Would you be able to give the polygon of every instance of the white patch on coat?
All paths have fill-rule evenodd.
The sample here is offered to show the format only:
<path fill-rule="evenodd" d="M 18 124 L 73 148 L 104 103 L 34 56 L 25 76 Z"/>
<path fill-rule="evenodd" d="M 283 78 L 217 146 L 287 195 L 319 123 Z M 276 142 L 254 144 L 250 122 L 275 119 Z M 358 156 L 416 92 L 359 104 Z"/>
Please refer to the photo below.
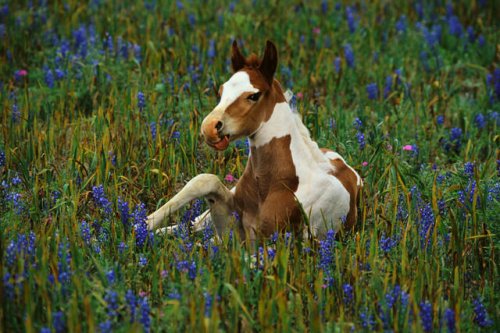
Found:
<path fill-rule="evenodd" d="M 223 84 L 223 89 L 221 98 L 219 103 L 214 109 L 214 111 L 219 110 L 223 112 L 230 105 L 239 97 L 244 93 L 248 92 L 255 93 L 260 91 L 251 84 L 249 74 L 243 71 L 241 71 L 234 74 L 227 82 Z"/>
<path fill-rule="evenodd" d="M 325 156 L 331 160 L 334 160 L 339 159 L 356 175 L 357 179 L 357 184 L 358 186 L 362 186 L 362 180 L 358 173 L 348 164 L 345 161 L 342 156 L 337 153 L 333 151 L 329 151 L 325 153 Z"/>
<path fill-rule="evenodd" d="M 346 217 L 349 211 L 350 194 L 336 177 L 330 175 L 333 169 L 329 159 L 323 153 L 311 138 L 309 132 L 300 119 L 299 115 L 292 112 L 288 103 L 277 103 L 269 120 L 261 125 L 250 140 L 250 145 L 257 148 L 268 143 L 273 139 L 291 135 L 290 151 L 299 181 L 298 188 L 294 194 L 308 216 L 313 235 L 322 239 L 330 229 L 337 231 L 341 228 L 341 220 Z"/>

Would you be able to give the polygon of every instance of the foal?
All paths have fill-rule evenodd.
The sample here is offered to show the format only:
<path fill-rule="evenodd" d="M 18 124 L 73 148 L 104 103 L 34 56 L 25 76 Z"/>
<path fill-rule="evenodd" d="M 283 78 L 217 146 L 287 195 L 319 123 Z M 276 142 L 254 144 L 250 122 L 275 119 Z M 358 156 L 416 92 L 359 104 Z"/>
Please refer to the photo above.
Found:
<path fill-rule="evenodd" d="M 148 226 L 150 230 L 158 228 L 167 216 L 195 198 L 206 197 L 211 209 L 195 219 L 193 226 L 195 230 L 201 230 L 211 221 L 215 227 L 218 235 L 222 235 L 233 221 L 233 211 L 241 217 L 237 224 L 241 236 L 251 240 L 261 237 L 267 237 L 288 227 L 301 232 L 307 237 L 311 231 L 313 237 L 323 238 L 329 229 L 337 231 L 342 227 L 349 229 L 354 226 L 357 215 L 357 201 L 362 182 L 360 177 L 336 152 L 320 148 L 312 139 L 297 113 L 291 110 L 278 81 L 274 79 L 278 59 L 275 45 L 268 40 L 262 61 L 253 54 L 247 58 L 241 54 L 236 42 L 233 42 L 231 59 L 234 73 L 230 79 L 219 88 L 220 102 L 202 122 L 201 131 L 207 144 L 217 150 L 225 150 L 231 141 L 248 136 L 250 153 L 244 173 L 233 190 L 228 190 L 214 174 L 201 174 L 193 178 L 182 190 L 163 206 L 148 217 Z M 309 225 L 304 221 L 304 212 L 308 219 Z"/>

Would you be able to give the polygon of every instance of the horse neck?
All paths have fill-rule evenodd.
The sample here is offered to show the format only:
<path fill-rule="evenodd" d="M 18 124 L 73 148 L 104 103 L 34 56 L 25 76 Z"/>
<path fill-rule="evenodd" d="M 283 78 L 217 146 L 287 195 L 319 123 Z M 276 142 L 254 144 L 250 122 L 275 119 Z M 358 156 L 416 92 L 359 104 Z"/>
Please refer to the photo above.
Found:
<path fill-rule="evenodd" d="M 268 121 L 264 122 L 258 130 L 250 137 L 249 141 L 251 149 L 251 153 L 250 157 L 256 165 L 261 164 L 254 162 L 259 162 L 280 167 L 280 163 L 283 163 L 283 155 L 278 149 L 289 149 L 294 163 L 309 164 L 313 167 L 319 164 L 323 167 L 329 168 L 329 162 L 321 151 L 316 143 L 311 138 L 308 130 L 302 122 L 298 113 L 292 111 L 289 105 L 285 100 L 279 84 L 275 82 L 276 85 L 273 90 L 273 94 L 281 94 L 281 96 L 274 96 L 275 100 L 284 102 L 277 102 Z M 291 139 L 287 140 L 288 136 Z"/>

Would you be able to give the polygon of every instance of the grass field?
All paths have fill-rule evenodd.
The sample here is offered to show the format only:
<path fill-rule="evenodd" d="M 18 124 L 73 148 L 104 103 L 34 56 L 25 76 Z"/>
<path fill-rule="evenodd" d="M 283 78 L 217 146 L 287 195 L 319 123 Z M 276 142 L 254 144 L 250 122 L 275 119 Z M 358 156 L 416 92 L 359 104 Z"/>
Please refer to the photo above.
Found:
<path fill-rule="evenodd" d="M 373 332 L 494 332 L 500 327 L 499 293 L 500 173 L 499 127 L 500 121 L 500 28 L 495 1 L 290 1 L 131 1 L 0 1 L 0 170 L 0 332 L 89 332 L 194 331 Z M 184 227 L 175 235 L 152 235 L 145 228 L 145 216 L 170 199 L 189 179 L 201 172 L 215 173 L 231 187 L 243 171 L 248 156 L 246 141 L 235 142 L 223 153 L 214 152 L 200 139 L 200 121 L 217 103 L 215 90 L 230 77 L 230 45 L 235 38 L 245 53 L 262 53 L 267 38 L 276 43 L 280 56 L 276 78 L 295 93 L 297 107 L 313 138 L 323 147 L 335 149 L 362 175 L 365 184 L 355 233 L 335 239 L 333 234 L 321 242 L 300 241 L 289 234 L 278 235 L 251 248 L 243 247 L 231 232 L 220 242 L 211 242 L 213 231 L 193 235 Z M 184 224 L 207 205 L 199 200 L 172 218 L 172 223 Z"/>

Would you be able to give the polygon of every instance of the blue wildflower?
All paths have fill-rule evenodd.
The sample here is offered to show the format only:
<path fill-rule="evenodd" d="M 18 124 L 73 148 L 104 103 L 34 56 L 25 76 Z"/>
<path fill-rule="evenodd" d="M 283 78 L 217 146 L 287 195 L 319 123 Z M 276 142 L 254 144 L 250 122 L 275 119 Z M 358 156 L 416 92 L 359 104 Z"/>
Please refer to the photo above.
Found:
<path fill-rule="evenodd" d="M 133 323 L 135 320 L 136 309 L 138 305 L 137 297 L 135 295 L 132 290 L 128 289 L 126 293 L 125 298 L 126 301 L 130 311 L 130 323 Z"/>
<path fill-rule="evenodd" d="M 366 144 L 365 139 L 365 138 L 364 134 L 360 131 L 359 130 L 356 134 L 356 136 L 358 144 L 360 150 L 364 150 Z"/>
<path fill-rule="evenodd" d="M 137 98 L 138 100 L 137 105 L 139 109 L 140 112 L 142 113 L 146 106 L 145 96 L 143 92 L 139 91 L 137 94 Z"/>
<path fill-rule="evenodd" d="M 483 129 L 486 125 L 486 120 L 484 115 L 480 113 L 475 116 L 474 121 L 475 124 L 478 129 Z"/>
<path fill-rule="evenodd" d="M 464 165 L 464 174 L 470 178 L 472 178 L 474 176 L 474 172 L 475 164 L 472 162 L 466 162 Z"/>
<path fill-rule="evenodd" d="M 204 314 L 206 318 L 210 318 L 211 316 L 213 301 L 213 297 L 207 292 L 204 293 L 205 303 L 205 310 Z"/>
<path fill-rule="evenodd" d="M 109 216 L 112 214 L 112 210 L 111 203 L 106 197 L 104 193 L 104 189 L 102 184 L 98 186 L 93 186 L 92 191 L 94 201 L 97 207 L 101 208 L 106 215 Z"/>
<path fill-rule="evenodd" d="M 393 80 L 392 75 L 388 75 L 385 80 L 384 93 L 384 98 L 387 98 L 389 95 L 392 89 Z"/>
<path fill-rule="evenodd" d="M 444 121 L 444 117 L 443 115 L 439 115 L 436 117 L 436 121 L 438 125 L 443 125 Z"/>
<path fill-rule="evenodd" d="M 6 157 L 4 151 L 0 149 L 0 167 L 2 167 L 6 165 Z"/>
<path fill-rule="evenodd" d="M 332 230 L 328 230 L 327 234 L 325 239 L 320 241 L 319 248 L 319 260 L 318 267 L 323 270 L 324 274 L 324 278 L 327 286 L 332 286 L 334 281 L 333 276 L 334 253 L 335 241 L 335 232 Z"/>
<path fill-rule="evenodd" d="M 367 309 L 364 310 L 364 311 L 360 313 L 361 325 L 363 328 L 368 329 L 374 330 L 376 325 L 376 322 L 373 315 L 369 314 Z"/>
<path fill-rule="evenodd" d="M 66 325 L 64 319 L 64 314 L 60 311 L 58 311 L 53 314 L 52 324 L 56 333 L 62 333 L 66 332 Z"/>
<path fill-rule="evenodd" d="M 114 284 L 116 280 L 116 276 L 114 270 L 112 269 L 107 272 L 106 271 L 106 276 L 107 280 L 110 285 Z"/>
<path fill-rule="evenodd" d="M 493 325 L 493 320 L 491 320 L 483 303 L 482 304 L 482 300 L 478 297 L 473 301 L 474 309 L 474 322 L 479 326 L 483 328 L 488 327 Z"/>
<path fill-rule="evenodd" d="M 424 248 L 429 242 L 433 231 L 435 220 L 434 214 L 432 208 L 430 204 L 426 204 L 423 208 L 420 209 L 420 218 L 419 233 L 421 240 L 421 244 Z"/>
<path fill-rule="evenodd" d="M 129 206 L 128 202 L 125 201 L 124 202 L 120 196 L 118 199 L 118 209 L 120 213 L 121 220 L 124 227 L 125 231 L 128 231 L 130 214 L 129 211 Z"/>
<path fill-rule="evenodd" d="M 388 253 L 398 244 L 398 237 L 395 236 L 394 238 L 388 237 L 385 236 L 385 233 L 383 233 L 381 237 L 379 242 L 379 246 L 381 251 L 387 254 Z"/>
<path fill-rule="evenodd" d="M 46 85 L 50 88 L 54 88 L 55 84 L 55 80 L 53 72 L 49 67 L 45 66 L 44 69 L 44 78 Z"/>
<path fill-rule="evenodd" d="M 347 6 L 346 9 L 346 17 L 350 33 L 354 33 L 355 32 L 357 23 L 356 23 L 354 15 L 354 11 L 351 6 Z"/>
<path fill-rule="evenodd" d="M 337 56 L 334 60 L 334 64 L 335 72 L 338 74 L 340 72 L 341 68 L 341 61 L 340 57 Z"/>
<path fill-rule="evenodd" d="M 366 86 L 366 90 L 368 97 L 370 100 L 374 100 L 378 98 L 378 87 L 376 83 L 371 83 Z"/>
<path fill-rule="evenodd" d="M 345 44 L 344 47 L 344 54 L 348 67 L 353 68 L 355 67 L 355 62 L 354 53 L 351 45 L 349 44 Z"/>
<path fill-rule="evenodd" d="M 438 199 L 438 207 L 439 213 L 441 216 L 445 216 L 446 214 L 446 203 L 444 199 L 440 199 L 439 201 Z"/>
<path fill-rule="evenodd" d="M 147 258 L 143 255 L 140 255 L 139 262 L 139 266 L 144 267 L 146 266 L 148 262 Z"/>
<path fill-rule="evenodd" d="M 150 125 L 150 132 L 153 140 L 156 140 L 157 134 L 157 123 L 155 122 L 151 122 Z"/>
<path fill-rule="evenodd" d="M 360 118 L 356 117 L 354 121 L 353 122 L 354 127 L 358 130 L 362 130 L 361 129 L 363 125 L 362 120 L 361 122 Z"/>
<path fill-rule="evenodd" d="M 429 302 L 425 301 L 420 303 L 420 315 L 422 326 L 424 330 L 424 332 L 432 332 L 433 324 L 432 306 Z"/>
<path fill-rule="evenodd" d="M 214 39 L 210 39 L 209 41 L 209 45 L 207 53 L 208 58 L 210 59 L 214 59 L 216 56 L 215 41 Z"/>
<path fill-rule="evenodd" d="M 463 27 L 457 16 L 451 16 L 448 20 L 449 33 L 457 37 L 461 37 L 461 36 L 463 32 Z"/>
<path fill-rule="evenodd" d="M 145 297 L 141 299 L 140 303 L 141 313 L 140 322 L 143 326 L 144 332 L 149 333 L 150 331 L 151 324 L 150 313 L 150 308 L 149 304 L 148 299 L 149 298 Z"/>
<path fill-rule="evenodd" d="M 407 20 L 405 15 L 401 15 L 397 22 L 396 21 L 395 27 L 397 32 L 401 33 L 405 33 L 407 29 Z"/>
<path fill-rule="evenodd" d="M 354 296 L 353 291 L 353 287 L 349 284 L 347 283 L 342 286 L 343 294 L 343 301 L 345 305 L 349 305 L 352 304 Z"/>
<path fill-rule="evenodd" d="M 107 320 L 99 324 L 99 331 L 102 333 L 111 333 L 112 331 L 112 322 L 109 320 Z"/>
<path fill-rule="evenodd" d="M 445 323 L 449 333 L 453 333 L 456 331 L 456 327 L 455 312 L 453 309 L 447 308 L 444 313 L 444 317 Z"/>
<path fill-rule="evenodd" d="M 475 35 L 474 30 L 472 26 L 468 26 L 467 30 L 467 34 L 468 40 L 470 43 L 474 43 L 475 39 Z"/>
<path fill-rule="evenodd" d="M 21 113 L 19 108 L 17 104 L 17 103 L 14 102 L 12 106 L 12 111 L 11 118 L 13 123 L 17 123 L 20 121 L 21 117 Z"/>
<path fill-rule="evenodd" d="M 115 291 L 109 290 L 108 290 L 104 298 L 107 304 L 107 312 L 109 317 L 112 318 L 116 316 L 117 316 L 119 304 L 118 303 L 118 295 Z"/>
<path fill-rule="evenodd" d="M 135 232 L 136 244 L 139 248 L 143 246 L 146 242 L 148 235 L 147 222 L 146 224 L 147 218 L 145 206 L 143 203 L 139 203 L 135 208 L 132 214 L 133 221 L 133 225 Z"/>
<path fill-rule="evenodd" d="M 85 244 L 88 245 L 90 244 L 91 238 L 91 233 L 90 228 L 87 222 L 86 221 L 82 221 L 80 225 L 80 229 L 82 238 Z"/>

